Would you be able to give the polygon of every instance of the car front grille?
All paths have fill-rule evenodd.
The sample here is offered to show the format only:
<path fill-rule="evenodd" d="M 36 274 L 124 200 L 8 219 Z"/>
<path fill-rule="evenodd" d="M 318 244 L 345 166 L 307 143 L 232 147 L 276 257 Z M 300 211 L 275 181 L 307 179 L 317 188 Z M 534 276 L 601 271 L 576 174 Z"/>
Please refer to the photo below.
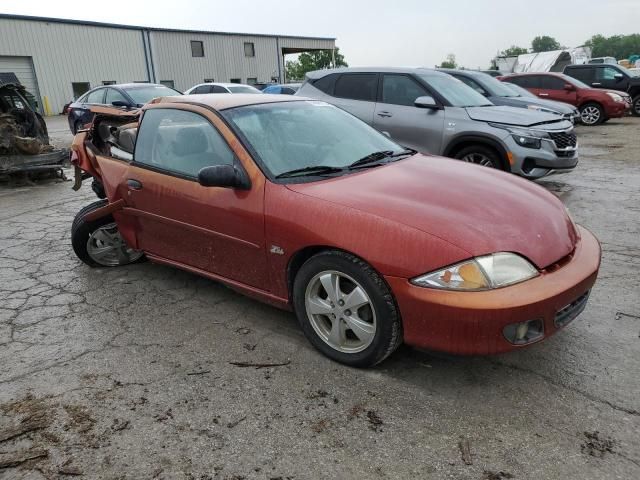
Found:
<path fill-rule="evenodd" d="M 555 326 L 558 328 L 565 326 L 578 316 L 584 309 L 587 303 L 590 292 L 591 291 L 587 291 L 571 303 L 560 310 L 556 313 L 554 321 Z"/>
<path fill-rule="evenodd" d="M 577 144 L 577 136 L 574 131 L 568 131 L 566 132 L 553 132 L 549 133 L 550 137 L 555 143 L 557 148 L 562 149 L 575 148 Z"/>

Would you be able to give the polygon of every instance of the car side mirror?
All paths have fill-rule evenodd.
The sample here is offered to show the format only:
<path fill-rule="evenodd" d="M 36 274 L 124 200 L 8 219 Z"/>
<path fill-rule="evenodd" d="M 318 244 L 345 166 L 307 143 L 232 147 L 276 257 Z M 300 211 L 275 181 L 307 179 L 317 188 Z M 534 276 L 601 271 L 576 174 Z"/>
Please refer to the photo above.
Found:
<path fill-rule="evenodd" d="M 437 104 L 434 98 L 430 96 L 422 96 L 415 99 L 414 104 L 417 108 L 421 108 L 428 109 L 437 110 L 441 109 L 441 106 Z"/>
<path fill-rule="evenodd" d="M 119 107 L 130 108 L 131 106 L 128 102 L 124 101 L 117 100 L 115 101 L 111 102 L 112 106 Z"/>
<path fill-rule="evenodd" d="M 618 81 L 622 80 L 624 79 L 624 75 L 620 73 L 616 73 L 614 76 L 614 78 Z"/>
<path fill-rule="evenodd" d="M 249 189 L 250 185 L 249 181 L 246 177 L 243 172 L 239 171 L 234 165 L 217 165 L 202 168 L 198 174 L 198 182 L 205 187 L 217 187 L 228 188 Z"/>
<path fill-rule="evenodd" d="M 564 86 L 564 90 L 569 91 L 575 91 L 575 87 L 571 84 L 567 83 Z"/>

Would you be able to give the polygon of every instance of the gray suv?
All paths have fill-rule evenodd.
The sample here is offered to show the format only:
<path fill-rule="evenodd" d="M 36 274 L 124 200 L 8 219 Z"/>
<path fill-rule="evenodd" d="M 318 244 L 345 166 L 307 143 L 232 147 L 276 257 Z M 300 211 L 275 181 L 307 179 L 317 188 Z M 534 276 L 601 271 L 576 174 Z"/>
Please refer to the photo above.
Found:
<path fill-rule="evenodd" d="M 449 75 L 428 69 L 416 68 L 344 68 L 310 72 L 296 95 L 322 100 L 342 108 L 391 137 L 399 143 L 422 152 L 446 156 L 511 172 L 532 179 L 540 178 L 552 172 L 570 171 L 578 164 L 577 140 L 572 123 L 553 114 L 506 106 L 496 106 L 476 91 Z"/>

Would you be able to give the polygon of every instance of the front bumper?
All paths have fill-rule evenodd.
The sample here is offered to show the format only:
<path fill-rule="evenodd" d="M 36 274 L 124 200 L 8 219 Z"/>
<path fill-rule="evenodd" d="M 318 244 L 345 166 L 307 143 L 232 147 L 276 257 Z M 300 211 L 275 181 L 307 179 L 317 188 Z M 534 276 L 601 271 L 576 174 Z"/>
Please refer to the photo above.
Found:
<path fill-rule="evenodd" d="M 605 114 L 607 118 L 618 118 L 623 117 L 627 115 L 631 108 L 631 103 L 626 101 L 624 102 L 613 102 L 610 104 L 605 106 Z"/>
<path fill-rule="evenodd" d="M 575 147 L 560 148 L 552 141 L 545 139 L 541 142 L 541 149 L 526 148 L 519 145 L 510 137 L 504 139 L 507 149 L 511 154 L 511 172 L 529 179 L 536 179 L 544 177 L 552 173 L 559 172 L 566 172 L 575 168 L 579 161 L 577 142 Z"/>
<path fill-rule="evenodd" d="M 506 325 L 532 320 L 543 320 L 544 333 L 540 340 L 550 336 L 567 324 L 556 321 L 567 313 L 567 307 L 584 299 L 583 295 L 590 291 L 596 280 L 600 263 L 600 245 L 596 238 L 586 229 L 578 227 L 579 239 L 571 258 L 554 269 L 548 268 L 535 278 L 512 286 L 494 290 L 478 292 L 459 292 L 419 287 L 411 284 L 407 278 L 385 277 L 395 295 L 402 317 L 405 343 L 415 347 L 466 355 L 481 355 L 501 353 L 523 347 L 511 343 L 504 338 L 503 330 Z"/>

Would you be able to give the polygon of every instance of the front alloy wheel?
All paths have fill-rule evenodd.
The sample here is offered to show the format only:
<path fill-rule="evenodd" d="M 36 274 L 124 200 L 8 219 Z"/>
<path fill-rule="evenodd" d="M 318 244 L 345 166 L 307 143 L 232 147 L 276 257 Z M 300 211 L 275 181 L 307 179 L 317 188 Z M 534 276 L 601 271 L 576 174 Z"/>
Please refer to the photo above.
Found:
<path fill-rule="evenodd" d="M 581 122 L 585 125 L 591 126 L 592 125 L 596 125 L 603 122 L 603 113 L 601 107 L 595 104 L 587 104 L 581 108 L 580 112 L 581 118 Z"/>
<path fill-rule="evenodd" d="M 128 246 L 119 233 L 116 223 L 112 222 L 98 228 L 91 233 L 87 241 L 87 252 L 90 258 L 99 265 L 106 266 L 115 266 L 124 265 L 135 262 L 142 257 L 143 253 Z"/>

